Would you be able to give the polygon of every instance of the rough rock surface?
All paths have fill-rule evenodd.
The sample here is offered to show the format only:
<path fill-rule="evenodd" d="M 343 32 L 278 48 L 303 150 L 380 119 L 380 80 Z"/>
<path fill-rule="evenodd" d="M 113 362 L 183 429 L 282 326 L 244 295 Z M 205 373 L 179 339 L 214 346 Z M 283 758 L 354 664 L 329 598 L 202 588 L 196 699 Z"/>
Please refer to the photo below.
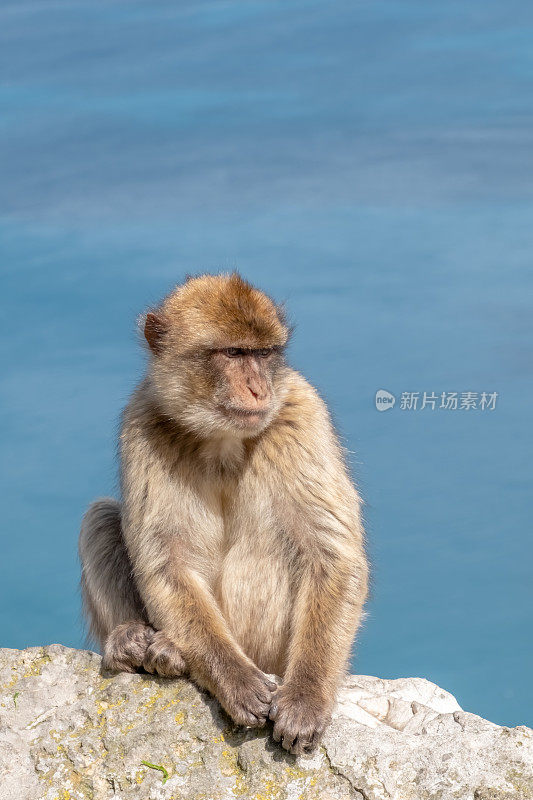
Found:
<path fill-rule="evenodd" d="M 289 756 L 269 739 L 269 730 L 256 731 L 236 729 L 214 700 L 185 680 L 164 680 L 145 675 L 105 675 L 98 654 L 55 645 L 22 651 L 0 650 L 0 800 L 68 800 L 122 798 L 213 800 L 220 798 L 254 798 L 258 800 L 296 800 L 300 798 L 378 800 L 437 800 L 502 800 L 533 798 L 533 731 L 523 726 L 509 730 L 462 711 L 451 695 L 424 679 L 381 680 L 373 677 L 350 676 L 341 692 L 334 718 L 317 753 L 311 758 Z"/>

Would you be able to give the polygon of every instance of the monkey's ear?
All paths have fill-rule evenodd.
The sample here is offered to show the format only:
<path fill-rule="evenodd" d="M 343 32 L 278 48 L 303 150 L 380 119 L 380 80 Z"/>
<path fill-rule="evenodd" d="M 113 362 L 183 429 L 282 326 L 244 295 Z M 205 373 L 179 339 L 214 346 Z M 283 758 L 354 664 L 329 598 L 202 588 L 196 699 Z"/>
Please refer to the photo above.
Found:
<path fill-rule="evenodd" d="M 153 312 L 148 312 L 145 317 L 144 330 L 144 334 L 150 348 L 154 354 L 160 353 L 162 348 L 163 339 L 167 329 L 164 321 L 161 316 Z"/>

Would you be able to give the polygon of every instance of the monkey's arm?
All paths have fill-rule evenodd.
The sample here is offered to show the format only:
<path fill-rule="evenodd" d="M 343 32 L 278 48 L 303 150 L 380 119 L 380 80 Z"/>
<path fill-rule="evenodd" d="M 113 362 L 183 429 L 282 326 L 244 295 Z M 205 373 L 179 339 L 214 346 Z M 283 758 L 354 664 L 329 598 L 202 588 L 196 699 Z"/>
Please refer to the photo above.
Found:
<path fill-rule="evenodd" d="M 288 662 L 283 684 L 273 702 L 270 717 L 275 720 L 274 740 L 281 740 L 285 748 L 296 754 L 313 749 L 329 721 L 339 682 L 344 673 L 352 641 L 359 623 L 366 590 L 366 567 L 354 556 L 340 558 L 323 550 L 313 561 L 304 559 L 301 566 L 302 576 L 293 612 L 292 635 L 289 648 Z"/>
<path fill-rule="evenodd" d="M 265 723 L 273 693 L 276 688 L 242 651 L 231 634 L 216 602 L 202 578 L 191 569 L 181 560 L 170 558 L 163 571 L 165 575 L 149 573 L 138 579 L 149 617 L 153 625 L 164 632 L 176 644 L 183 656 L 192 678 L 215 695 L 221 704 L 237 724 L 256 726 Z"/>
<path fill-rule="evenodd" d="M 305 414 L 314 438 L 322 446 L 313 448 L 310 441 L 300 438 L 298 446 L 306 451 L 297 453 L 295 441 L 280 464 L 287 500 L 285 504 L 293 510 L 285 524 L 297 547 L 295 570 L 300 578 L 294 582 L 298 588 L 292 613 L 291 636 L 284 681 L 273 702 L 270 715 L 275 721 L 274 738 L 282 741 L 284 747 L 294 753 L 312 750 L 329 720 L 337 689 L 346 667 L 352 642 L 360 621 L 367 590 L 368 570 L 364 549 L 359 497 L 347 475 L 341 453 L 324 407 L 318 403 Z"/>
<path fill-rule="evenodd" d="M 283 684 L 277 692 L 271 708 L 270 717 L 275 720 L 274 740 L 281 740 L 285 748 L 296 754 L 313 749 L 329 721 L 337 689 L 346 667 L 352 641 L 360 621 L 363 603 L 366 595 L 367 571 L 365 559 L 356 549 L 334 552 L 328 549 L 318 549 L 313 553 L 303 554 L 300 566 L 301 580 L 293 611 L 292 634 L 289 647 L 288 662 Z"/>
<path fill-rule="evenodd" d="M 328 697 L 333 697 L 348 658 L 352 642 L 360 621 L 364 602 L 367 594 L 368 568 L 362 544 L 361 524 L 355 512 L 351 521 L 341 522 L 341 518 L 332 515 L 330 530 L 321 527 L 324 522 L 322 509 L 308 508 L 308 523 L 312 526 L 314 510 L 317 526 L 309 535 L 314 542 L 309 542 L 300 557 L 302 578 L 294 609 L 293 634 L 290 644 L 286 682 L 297 682 L 301 687 L 307 682 L 316 683 L 315 676 L 319 673 L 321 687 Z M 313 664 L 313 676 L 309 673 Z"/>
<path fill-rule="evenodd" d="M 132 430 L 123 440 L 121 481 L 123 502 L 122 519 L 123 534 L 133 568 L 134 579 L 151 624 L 166 635 L 179 649 L 194 680 L 214 694 L 236 723 L 247 725 L 261 725 L 266 719 L 273 691 L 276 687 L 250 660 L 235 641 L 206 582 L 194 567 L 194 559 L 191 555 L 191 540 L 184 534 L 196 520 L 204 520 L 207 516 L 198 505 L 199 499 L 192 496 L 176 475 L 171 473 L 158 461 L 157 454 L 140 432 Z"/>

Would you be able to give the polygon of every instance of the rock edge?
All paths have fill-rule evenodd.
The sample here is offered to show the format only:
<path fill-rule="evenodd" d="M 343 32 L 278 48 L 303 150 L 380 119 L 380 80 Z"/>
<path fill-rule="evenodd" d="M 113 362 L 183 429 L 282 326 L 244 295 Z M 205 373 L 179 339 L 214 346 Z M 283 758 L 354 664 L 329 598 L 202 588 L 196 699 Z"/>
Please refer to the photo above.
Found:
<path fill-rule="evenodd" d="M 269 738 L 269 729 L 254 731 L 234 727 L 215 700 L 184 679 L 160 679 L 148 675 L 108 674 L 101 671 L 101 658 L 96 653 L 54 645 L 21 651 L 0 649 L 0 800 L 109 800 L 113 798 L 124 800 L 218 800 L 241 797 L 256 800 L 346 800 L 530 800 L 533 796 L 533 730 L 522 726 L 510 730 L 461 710 L 454 697 L 431 682 L 419 678 L 384 680 L 367 676 L 349 676 L 341 690 L 332 722 L 316 755 L 298 758 L 287 754 Z"/>

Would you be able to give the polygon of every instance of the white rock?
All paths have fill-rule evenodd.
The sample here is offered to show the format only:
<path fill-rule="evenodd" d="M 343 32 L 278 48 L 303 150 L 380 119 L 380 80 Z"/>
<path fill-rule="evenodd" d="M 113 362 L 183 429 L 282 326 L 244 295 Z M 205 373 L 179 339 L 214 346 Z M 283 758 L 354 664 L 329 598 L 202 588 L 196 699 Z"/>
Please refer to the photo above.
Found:
<path fill-rule="evenodd" d="M 104 675 L 98 654 L 53 645 L 24 651 L 0 650 L 0 800 L 134 800 L 221 800 L 225 798 L 255 798 L 259 800 L 345 800 L 513 800 L 533 799 L 533 732 L 527 728 L 503 728 L 461 710 L 454 697 L 423 678 L 384 680 L 367 676 L 349 676 L 339 693 L 333 720 L 325 735 L 322 747 L 310 758 L 295 759 L 270 740 L 268 729 L 254 731 L 235 728 L 214 700 L 185 680 L 164 680 L 145 675 Z M 167 773 L 146 766 L 142 761 L 163 767 Z"/>

